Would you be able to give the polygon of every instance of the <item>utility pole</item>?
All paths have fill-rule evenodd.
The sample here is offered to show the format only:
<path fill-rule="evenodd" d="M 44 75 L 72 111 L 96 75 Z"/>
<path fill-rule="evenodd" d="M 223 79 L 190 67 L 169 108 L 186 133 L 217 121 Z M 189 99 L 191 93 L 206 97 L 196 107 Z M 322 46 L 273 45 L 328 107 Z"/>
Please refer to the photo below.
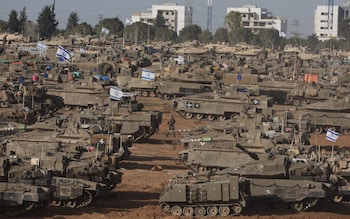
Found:
<path fill-rule="evenodd" d="M 294 19 L 291 25 L 294 26 L 294 31 L 290 33 L 293 35 L 296 45 L 299 47 L 297 40 L 297 38 L 299 38 L 301 34 L 298 32 L 298 28 L 300 24 L 299 20 L 298 19 Z"/>

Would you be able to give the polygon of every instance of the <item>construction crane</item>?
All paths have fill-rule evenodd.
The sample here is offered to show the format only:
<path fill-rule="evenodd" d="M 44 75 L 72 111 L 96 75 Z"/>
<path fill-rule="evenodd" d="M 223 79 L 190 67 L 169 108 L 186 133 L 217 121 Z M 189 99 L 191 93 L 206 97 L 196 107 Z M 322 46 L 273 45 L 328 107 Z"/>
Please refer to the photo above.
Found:
<path fill-rule="evenodd" d="M 208 0 L 207 8 L 208 6 L 207 13 L 207 31 L 208 29 L 211 33 L 212 31 L 212 0 Z"/>
<path fill-rule="evenodd" d="M 327 24 L 328 28 L 328 32 L 330 33 L 333 29 L 333 20 L 334 4 L 334 0 L 328 0 L 328 26 Z"/>

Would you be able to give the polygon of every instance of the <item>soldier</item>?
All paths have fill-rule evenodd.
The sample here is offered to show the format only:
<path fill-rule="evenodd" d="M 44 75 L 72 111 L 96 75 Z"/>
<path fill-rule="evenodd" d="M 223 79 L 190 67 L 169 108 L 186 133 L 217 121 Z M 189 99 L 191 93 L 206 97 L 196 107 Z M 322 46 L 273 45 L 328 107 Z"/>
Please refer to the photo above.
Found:
<path fill-rule="evenodd" d="M 167 135 L 168 137 L 168 134 L 172 132 L 174 137 L 176 136 L 175 131 L 175 120 L 173 116 L 173 114 L 168 122 L 169 129 Z"/>

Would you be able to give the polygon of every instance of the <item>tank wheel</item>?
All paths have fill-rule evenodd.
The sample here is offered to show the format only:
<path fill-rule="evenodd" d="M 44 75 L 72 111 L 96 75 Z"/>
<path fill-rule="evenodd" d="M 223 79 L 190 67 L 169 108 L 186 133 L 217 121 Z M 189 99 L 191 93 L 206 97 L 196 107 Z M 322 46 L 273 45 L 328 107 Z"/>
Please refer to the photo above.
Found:
<path fill-rule="evenodd" d="M 343 201 L 343 196 L 339 195 L 337 195 L 333 197 L 333 202 L 339 203 Z"/>
<path fill-rule="evenodd" d="M 267 209 L 267 203 L 265 202 L 259 201 L 261 202 L 255 202 L 254 205 L 254 209 L 259 211 L 263 211 Z"/>
<path fill-rule="evenodd" d="M 296 99 L 293 100 L 293 105 L 296 106 L 300 106 L 300 101 Z"/>
<path fill-rule="evenodd" d="M 149 94 L 151 97 L 155 97 L 156 95 L 157 94 L 153 91 L 149 92 Z"/>
<path fill-rule="evenodd" d="M 169 204 L 163 203 L 162 202 L 161 207 L 162 211 L 166 213 L 168 213 L 170 210 L 171 209 Z"/>
<path fill-rule="evenodd" d="M 276 210 L 281 211 L 286 211 L 288 207 L 288 204 L 284 202 L 277 202 L 273 204 L 275 205 L 274 206 Z"/>
<path fill-rule="evenodd" d="M 219 120 L 221 121 L 225 121 L 227 119 L 225 115 L 221 115 L 220 117 L 219 115 Z"/>
<path fill-rule="evenodd" d="M 173 206 L 171 209 L 171 215 L 176 216 L 181 216 L 182 214 L 182 208 L 179 206 Z"/>
<path fill-rule="evenodd" d="M 206 214 L 206 210 L 205 207 L 196 207 L 195 210 L 195 216 L 204 216 Z"/>
<path fill-rule="evenodd" d="M 218 208 L 215 206 L 209 206 L 207 209 L 207 215 L 210 216 L 216 216 L 218 213 Z"/>
<path fill-rule="evenodd" d="M 163 93 L 163 98 L 166 100 L 170 100 L 171 96 L 170 94 L 165 93 L 164 95 Z"/>
<path fill-rule="evenodd" d="M 305 207 L 309 208 L 313 207 L 318 203 L 319 199 L 317 198 L 307 198 L 305 202 Z"/>
<path fill-rule="evenodd" d="M 234 203 L 232 207 L 233 214 L 236 215 L 240 214 L 242 210 L 242 205 L 239 203 Z"/>
<path fill-rule="evenodd" d="M 74 208 L 78 205 L 77 204 L 76 200 L 66 200 L 68 201 L 64 201 L 63 206 L 66 207 L 70 208 Z"/>
<path fill-rule="evenodd" d="M 320 134 L 324 131 L 323 130 L 322 126 L 316 126 L 315 130 L 315 134 Z"/>
<path fill-rule="evenodd" d="M 78 198 L 77 205 L 76 207 L 78 208 L 87 206 L 92 203 L 93 199 L 95 195 L 90 191 L 84 190 L 86 191 L 84 191 L 82 196 Z"/>
<path fill-rule="evenodd" d="M 300 201 L 296 202 L 291 203 L 291 206 L 292 210 L 298 211 L 299 212 L 303 210 L 304 208 L 304 203 Z"/>
<path fill-rule="evenodd" d="M 147 97 L 148 96 L 148 92 L 147 91 L 143 91 L 142 94 L 143 97 Z"/>
<path fill-rule="evenodd" d="M 51 202 L 51 205 L 55 207 L 58 207 L 62 205 L 62 201 L 56 200 L 55 200 Z"/>
<path fill-rule="evenodd" d="M 203 119 L 204 115 L 202 114 L 196 114 L 196 119 L 201 120 Z"/>
<path fill-rule="evenodd" d="M 238 118 L 238 114 L 235 113 L 231 115 L 230 118 L 232 120 L 234 120 Z"/>
<path fill-rule="evenodd" d="M 186 119 L 191 119 L 193 116 L 193 114 L 191 113 L 186 113 L 185 116 Z"/>
<path fill-rule="evenodd" d="M 228 216 L 230 213 L 230 208 L 227 206 L 221 206 L 219 209 L 219 215 L 222 216 Z"/>
<path fill-rule="evenodd" d="M 194 211 L 193 207 L 187 206 L 189 207 L 185 207 L 183 210 L 184 217 L 185 216 L 193 216 L 194 212 Z"/>
<path fill-rule="evenodd" d="M 209 121 L 211 121 L 215 120 L 215 115 L 208 115 L 207 117 Z"/>
<path fill-rule="evenodd" d="M 329 129 L 333 131 L 336 131 L 336 127 L 332 126 L 330 126 L 326 128 Z"/>
<path fill-rule="evenodd" d="M 350 135 L 350 129 L 344 129 L 343 132 L 345 135 Z"/>

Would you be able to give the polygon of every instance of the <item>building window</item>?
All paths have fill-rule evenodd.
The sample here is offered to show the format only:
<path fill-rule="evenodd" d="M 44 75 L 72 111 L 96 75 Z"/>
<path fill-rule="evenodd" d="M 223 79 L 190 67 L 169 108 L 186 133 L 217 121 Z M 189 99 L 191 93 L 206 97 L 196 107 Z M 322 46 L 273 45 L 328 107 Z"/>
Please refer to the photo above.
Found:
<path fill-rule="evenodd" d="M 242 26 L 245 27 L 249 26 L 249 22 L 242 22 Z"/>

